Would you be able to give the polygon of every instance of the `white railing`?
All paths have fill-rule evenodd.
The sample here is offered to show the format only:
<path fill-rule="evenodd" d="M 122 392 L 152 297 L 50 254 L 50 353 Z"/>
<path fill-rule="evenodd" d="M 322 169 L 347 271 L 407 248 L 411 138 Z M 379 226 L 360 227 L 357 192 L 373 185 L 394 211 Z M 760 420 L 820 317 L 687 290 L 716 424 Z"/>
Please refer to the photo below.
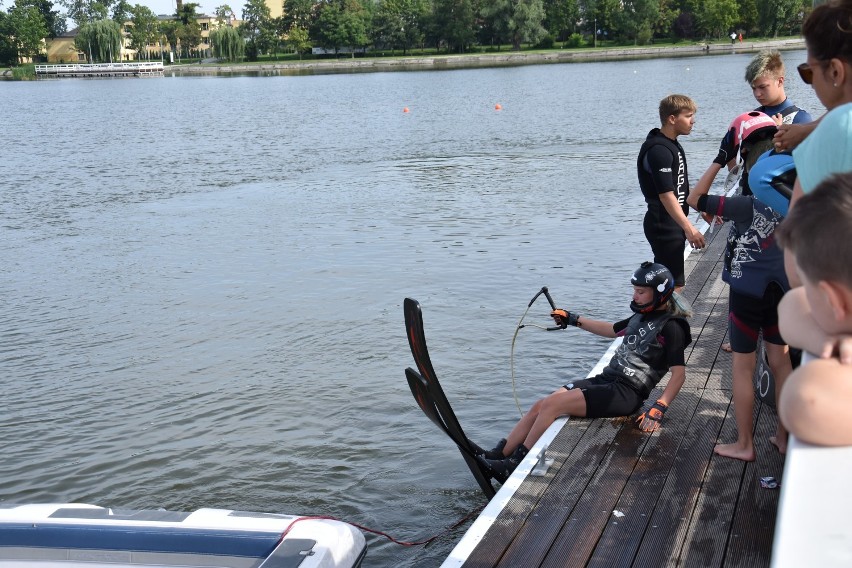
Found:
<path fill-rule="evenodd" d="M 143 74 L 162 73 L 164 68 L 162 62 L 140 62 L 84 64 L 80 63 L 64 64 L 36 65 L 35 71 L 37 75 L 52 75 L 89 74 L 93 75 L 100 74 L 125 74 L 138 73 Z"/>

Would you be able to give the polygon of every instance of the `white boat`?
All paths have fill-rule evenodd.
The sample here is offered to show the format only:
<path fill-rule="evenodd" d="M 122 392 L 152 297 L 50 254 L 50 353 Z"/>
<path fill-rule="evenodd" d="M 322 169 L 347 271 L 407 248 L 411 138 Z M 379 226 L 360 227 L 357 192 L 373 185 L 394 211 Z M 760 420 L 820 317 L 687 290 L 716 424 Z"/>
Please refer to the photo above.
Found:
<path fill-rule="evenodd" d="M 201 508 L 193 513 L 161 510 L 117 510 L 84 504 L 27 504 L 0 509 L 0 567 L 92 568 L 98 566 L 166 567 L 301 568 L 354 568 L 360 566 L 366 552 L 366 541 L 361 531 L 344 522 L 314 517 Z"/>

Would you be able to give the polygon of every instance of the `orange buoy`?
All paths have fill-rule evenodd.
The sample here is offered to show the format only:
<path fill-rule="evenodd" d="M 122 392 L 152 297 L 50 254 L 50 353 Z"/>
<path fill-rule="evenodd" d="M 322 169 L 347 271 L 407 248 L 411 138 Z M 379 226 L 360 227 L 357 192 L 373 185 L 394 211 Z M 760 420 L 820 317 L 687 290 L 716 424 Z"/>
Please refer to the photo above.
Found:
<path fill-rule="evenodd" d="M 403 112 L 404 113 L 409 113 L 409 109 L 408 107 L 404 107 Z"/>
<path fill-rule="evenodd" d="M 502 110 L 502 107 L 499 103 L 495 105 L 495 110 Z"/>

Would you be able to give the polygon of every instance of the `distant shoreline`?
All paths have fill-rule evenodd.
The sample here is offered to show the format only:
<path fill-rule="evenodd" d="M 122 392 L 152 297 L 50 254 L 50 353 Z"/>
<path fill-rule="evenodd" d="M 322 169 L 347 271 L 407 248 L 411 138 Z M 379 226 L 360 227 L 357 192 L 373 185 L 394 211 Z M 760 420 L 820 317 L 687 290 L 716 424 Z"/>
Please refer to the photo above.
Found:
<path fill-rule="evenodd" d="M 303 75 L 374 72 L 461 69 L 560 63 L 658 58 L 755 52 L 768 48 L 784 50 L 805 48 L 804 38 L 788 39 L 770 40 L 730 44 L 724 43 L 697 43 L 688 45 L 652 47 L 644 46 L 591 49 L 587 48 L 538 52 L 520 52 L 506 51 L 501 53 L 365 58 L 348 58 L 278 62 L 272 63 L 180 64 L 166 66 L 164 74 L 168 77 L 177 77 L 215 75 Z M 0 72 L 0 78 L 12 78 L 11 68 Z"/>
<path fill-rule="evenodd" d="M 297 61 L 270 63 L 203 65 L 197 64 L 171 65 L 165 68 L 165 76 L 227 75 L 231 74 L 288 75 L 430 70 L 459 69 L 558 63 L 692 56 L 705 54 L 714 55 L 757 52 L 762 49 L 771 48 L 782 50 L 806 48 L 804 39 L 785 39 L 729 44 L 696 44 L 680 46 L 648 47 L 627 47 L 554 51 L 530 53 L 508 51 L 501 53 L 450 55 L 419 57 L 373 58 Z"/>

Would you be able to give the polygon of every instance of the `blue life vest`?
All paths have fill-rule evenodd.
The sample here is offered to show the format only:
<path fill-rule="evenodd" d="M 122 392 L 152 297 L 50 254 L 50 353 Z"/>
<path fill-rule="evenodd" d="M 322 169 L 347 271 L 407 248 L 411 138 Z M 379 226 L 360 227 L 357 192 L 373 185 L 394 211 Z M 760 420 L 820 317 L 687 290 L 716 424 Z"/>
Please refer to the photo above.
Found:
<path fill-rule="evenodd" d="M 749 173 L 749 182 L 751 190 L 754 196 L 782 216 L 786 216 L 796 176 L 796 170 L 792 155 L 788 153 L 777 153 L 773 151 L 767 151 L 759 157 L 752 167 Z"/>

